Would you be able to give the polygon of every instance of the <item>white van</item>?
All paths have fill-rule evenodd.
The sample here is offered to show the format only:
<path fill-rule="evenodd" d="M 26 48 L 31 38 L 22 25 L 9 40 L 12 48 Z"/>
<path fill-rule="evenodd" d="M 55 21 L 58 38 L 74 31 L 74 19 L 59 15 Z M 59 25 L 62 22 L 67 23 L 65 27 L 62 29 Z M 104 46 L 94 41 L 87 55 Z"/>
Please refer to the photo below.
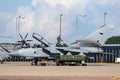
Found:
<path fill-rule="evenodd" d="M 120 63 L 120 58 L 115 58 L 115 63 Z"/>

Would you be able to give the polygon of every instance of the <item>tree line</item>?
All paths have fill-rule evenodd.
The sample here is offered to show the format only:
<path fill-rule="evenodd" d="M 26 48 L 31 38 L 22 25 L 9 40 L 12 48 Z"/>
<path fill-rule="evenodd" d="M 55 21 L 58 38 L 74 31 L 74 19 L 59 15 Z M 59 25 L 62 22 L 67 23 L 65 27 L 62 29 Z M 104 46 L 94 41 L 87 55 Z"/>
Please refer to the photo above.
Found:
<path fill-rule="evenodd" d="M 120 36 L 113 36 L 109 38 L 105 41 L 105 44 L 120 44 Z"/>

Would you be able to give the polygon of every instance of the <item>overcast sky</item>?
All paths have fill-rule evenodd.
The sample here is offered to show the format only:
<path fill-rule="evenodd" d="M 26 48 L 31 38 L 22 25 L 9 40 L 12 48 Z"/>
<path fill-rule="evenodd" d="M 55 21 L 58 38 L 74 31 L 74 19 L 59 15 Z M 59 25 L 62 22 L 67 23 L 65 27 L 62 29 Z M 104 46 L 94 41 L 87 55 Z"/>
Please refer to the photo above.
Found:
<path fill-rule="evenodd" d="M 120 0 L 1 0 L 0 5 L 0 36 L 11 36 L 14 38 L 0 38 L 0 42 L 15 42 L 16 38 L 16 17 L 19 16 L 24 16 L 25 18 L 20 20 L 20 32 L 23 36 L 24 37 L 26 33 L 29 33 L 29 35 L 27 39 L 33 39 L 32 37 L 32 33 L 37 33 L 43 36 L 49 41 L 53 43 L 57 42 L 56 41 L 56 38 L 59 34 L 60 18 L 60 14 L 63 14 L 62 19 L 62 39 L 67 43 L 71 43 L 75 41 L 77 39 L 82 39 L 104 24 L 104 15 L 105 11 L 107 13 L 106 24 L 109 25 L 115 25 L 116 27 L 114 31 L 109 35 L 112 36 L 120 35 Z M 83 14 L 87 15 L 85 17 L 79 16 L 78 19 L 78 27 L 76 31 L 76 15 L 85 15 Z"/>

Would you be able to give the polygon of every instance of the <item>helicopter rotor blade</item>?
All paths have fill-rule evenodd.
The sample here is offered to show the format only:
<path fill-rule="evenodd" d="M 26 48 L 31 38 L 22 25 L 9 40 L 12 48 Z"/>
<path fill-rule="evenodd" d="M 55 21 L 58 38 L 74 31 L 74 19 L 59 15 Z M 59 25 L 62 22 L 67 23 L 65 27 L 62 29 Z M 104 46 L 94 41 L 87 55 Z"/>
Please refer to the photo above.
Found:
<path fill-rule="evenodd" d="M 28 32 L 24 38 L 24 40 L 27 38 L 28 34 Z"/>
<path fill-rule="evenodd" d="M 19 33 L 21 39 L 23 40 L 23 38 L 21 34 Z"/>

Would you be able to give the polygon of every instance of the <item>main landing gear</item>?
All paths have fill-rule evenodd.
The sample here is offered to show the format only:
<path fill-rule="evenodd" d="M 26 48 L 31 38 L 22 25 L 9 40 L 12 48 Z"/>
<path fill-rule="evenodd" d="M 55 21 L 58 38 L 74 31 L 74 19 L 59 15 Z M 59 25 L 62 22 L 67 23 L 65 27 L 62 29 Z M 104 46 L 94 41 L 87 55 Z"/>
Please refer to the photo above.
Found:
<path fill-rule="evenodd" d="M 33 65 L 37 66 L 38 64 L 38 58 L 34 58 L 31 64 L 33 67 Z"/>

